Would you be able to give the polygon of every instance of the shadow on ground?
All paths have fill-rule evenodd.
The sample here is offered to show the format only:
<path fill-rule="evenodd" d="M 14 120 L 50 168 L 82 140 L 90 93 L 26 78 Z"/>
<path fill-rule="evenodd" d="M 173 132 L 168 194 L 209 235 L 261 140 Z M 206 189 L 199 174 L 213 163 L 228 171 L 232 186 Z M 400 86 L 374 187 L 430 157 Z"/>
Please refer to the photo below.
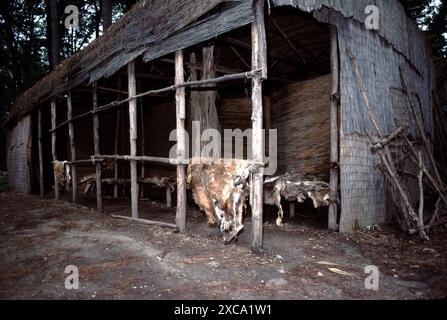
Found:
<path fill-rule="evenodd" d="M 446 297 L 447 261 L 445 236 L 426 244 L 400 235 L 389 229 L 346 236 L 311 227 L 299 219 L 280 228 L 270 223 L 265 224 L 265 253 L 258 255 L 252 254 L 249 247 L 250 237 L 250 222 L 245 222 L 246 229 L 235 244 L 223 245 L 219 229 L 209 229 L 201 213 L 194 209 L 188 210 L 188 233 L 180 234 L 171 230 L 111 218 L 108 214 L 129 214 L 128 201 L 106 201 L 106 214 L 98 214 L 92 209 L 63 202 L 12 193 L 1 193 L 0 201 L 0 299 L 272 299 L 421 299 Z M 142 201 L 142 217 L 172 222 L 175 211 L 160 204 Z M 364 285 L 367 275 L 364 271 L 367 265 L 375 265 L 380 269 L 379 291 L 368 291 Z M 80 275 L 80 288 L 76 290 L 65 290 L 65 268 L 69 265 L 78 266 Z"/>

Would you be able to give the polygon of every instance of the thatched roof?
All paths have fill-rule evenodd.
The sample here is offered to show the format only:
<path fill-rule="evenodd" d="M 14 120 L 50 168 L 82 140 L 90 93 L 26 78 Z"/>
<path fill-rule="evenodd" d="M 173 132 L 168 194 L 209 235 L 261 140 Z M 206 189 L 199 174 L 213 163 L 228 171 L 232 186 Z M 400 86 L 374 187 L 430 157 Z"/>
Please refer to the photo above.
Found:
<path fill-rule="evenodd" d="M 62 93 L 86 82 L 90 83 L 104 77 L 110 76 L 131 61 L 149 49 L 156 48 L 157 54 L 165 54 L 170 53 L 169 48 L 164 49 L 163 41 L 182 30 L 197 29 L 204 24 L 209 24 L 209 17 L 203 17 L 214 9 L 222 7 L 212 18 L 221 23 L 214 27 L 214 35 L 239 27 L 252 22 L 252 0 L 245 0 L 238 2 L 229 2 L 225 0 L 141 0 L 119 21 L 111 26 L 105 33 L 82 50 L 65 60 L 50 73 L 17 98 L 12 107 L 7 123 L 11 124 L 15 122 L 23 115 L 29 112 L 44 100 L 57 93 Z M 195 44 L 190 41 L 176 42 L 186 47 Z M 222 24 L 223 16 L 226 20 L 226 24 Z M 208 27 L 211 32 L 214 26 Z M 200 42 L 207 39 L 196 39 Z"/>
<path fill-rule="evenodd" d="M 252 0 L 231 1 L 225 0 L 141 0 L 118 22 L 114 24 L 101 36 L 84 49 L 64 61 L 53 71 L 16 99 L 11 109 L 7 124 L 11 125 L 54 94 L 63 93 L 83 83 L 90 83 L 104 77 L 109 77 L 141 54 L 146 62 L 175 51 L 207 40 L 247 24 L 253 21 Z M 376 0 L 375 3 L 382 8 L 386 8 L 387 14 L 381 14 L 381 27 L 378 32 L 386 41 L 392 45 L 417 67 L 423 62 L 411 57 L 421 55 L 414 51 L 423 50 L 423 48 L 415 48 L 409 40 L 417 36 L 416 25 L 407 17 L 400 1 Z M 273 6 L 292 6 L 307 12 L 314 12 L 314 15 L 325 14 L 325 10 L 330 8 L 330 12 L 340 13 L 346 18 L 363 23 L 365 18 L 364 9 L 372 1 L 368 0 L 345 1 L 335 0 L 270 0 Z"/>

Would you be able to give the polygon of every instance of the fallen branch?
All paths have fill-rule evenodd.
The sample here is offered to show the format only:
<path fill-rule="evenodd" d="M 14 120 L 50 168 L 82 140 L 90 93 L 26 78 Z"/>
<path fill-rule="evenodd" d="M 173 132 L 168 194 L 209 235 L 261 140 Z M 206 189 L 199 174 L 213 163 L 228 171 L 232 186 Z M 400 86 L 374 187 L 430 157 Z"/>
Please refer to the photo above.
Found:
<path fill-rule="evenodd" d="M 177 229 L 175 230 L 179 229 L 178 228 L 176 224 L 167 223 L 158 221 L 155 221 L 143 219 L 134 218 L 125 216 L 117 215 L 109 215 L 113 218 L 118 219 L 122 219 L 127 220 L 138 223 L 149 225 L 155 225 L 161 227 Z"/>

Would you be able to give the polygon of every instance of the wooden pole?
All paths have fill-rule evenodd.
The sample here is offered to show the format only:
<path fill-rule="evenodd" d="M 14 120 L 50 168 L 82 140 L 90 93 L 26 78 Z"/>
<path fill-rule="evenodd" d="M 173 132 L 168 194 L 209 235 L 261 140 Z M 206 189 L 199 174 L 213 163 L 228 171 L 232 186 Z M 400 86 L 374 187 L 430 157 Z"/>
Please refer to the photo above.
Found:
<path fill-rule="evenodd" d="M 185 160 L 186 150 L 185 123 L 186 114 L 185 99 L 185 88 L 178 88 L 176 91 L 176 118 L 177 140 L 177 159 L 179 162 Z M 186 228 L 186 180 L 185 165 L 177 165 L 177 201 L 176 224 L 180 232 L 184 232 Z M 178 85 L 184 82 L 184 61 L 183 50 L 176 51 L 175 60 L 175 84 Z"/>
<path fill-rule="evenodd" d="M 98 211 L 103 211 L 102 183 L 102 178 L 101 163 L 95 161 L 96 175 L 96 186 L 97 208 Z M 93 125 L 94 147 L 94 151 L 96 156 L 100 155 L 100 148 L 99 125 L 99 115 L 94 113 L 93 120 Z M 97 83 L 96 84 L 96 80 L 93 84 L 93 112 L 98 106 Z"/>
<path fill-rule="evenodd" d="M 52 128 L 56 127 L 57 120 L 56 109 L 56 99 L 54 96 L 51 100 L 51 118 Z M 56 145 L 57 141 L 56 138 L 56 134 L 55 130 L 52 134 L 52 152 L 53 162 L 58 160 L 57 159 L 57 155 Z M 59 183 L 58 183 L 56 175 L 53 167 L 54 183 L 54 187 L 55 199 L 58 200 L 60 199 L 60 194 Z"/>
<path fill-rule="evenodd" d="M 130 146 L 131 156 L 137 156 L 137 102 L 136 98 L 132 98 L 129 102 L 130 138 Z M 132 218 L 139 218 L 138 197 L 139 193 L 138 188 L 137 161 L 131 159 L 130 163 L 131 179 L 131 196 Z M 135 65 L 135 61 L 133 61 L 128 63 L 128 86 L 129 98 L 136 96 L 136 88 Z"/>
<path fill-rule="evenodd" d="M 39 107 L 38 112 L 38 143 L 39 163 L 39 177 L 40 195 L 43 199 L 45 193 L 44 186 L 44 179 L 43 158 L 43 152 L 42 131 L 42 116 L 41 107 Z"/>
<path fill-rule="evenodd" d="M 191 87 L 204 86 L 208 84 L 213 85 L 234 80 L 243 79 L 251 79 L 257 76 L 260 70 L 254 70 L 252 71 L 226 75 L 212 79 L 193 81 L 185 82 L 177 85 L 173 85 L 161 89 L 151 90 L 134 96 L 130 96 L 124 100 L 112 102 L 101 106 L 94 112 L 91 110 L 85 113 L 76 116 L 70 121 L 77 121 L 79 120 L 101 112 L 105 112 L 111 109 L 115 108 L 132 100 L 141 98 L 147 96 L 158 96 L 162 94 L 166 94 L 181 88 Z M 66 125 L 69 121 L 68 120 L 61 123 L 56 127 L 51 129 L 50 132 L 52 132 Z M 288 83 L 292 81 L 288 81 Z"/>
<path fill-rule="evenodd" d="M 145 153 L 145 129 L 144 114 L 144 110 L 142 100 L 141 98 L 138 102 L 140 113 L 141 134 L 141 153 L 144 157 Z M 145 176 L 145 163 L 141 163 L 141 179 L 144 180 Z M 140 197 L 144 199 L 144 185 L 143 183 L 140 187 Z M 139 79 L 137 83 L 138 85 L 138 89 L 141 93 L 141 82 Z"/>
<path fill-rule="evenodd" d="M 168 208 L 171 208 L 172 206 L 172 194 L 171 189 L 170 187 L 166 187 L 166 204 Z"/>
<path fill-rule="evenodd" d="M 262 79 L 267 79 L 267 52 L 264 13 L 264 0 L 256 0 L 255 7 L 255 19 L 252 25 L 251 31 L 252 43 L 252 70 L 261 69 L 261 74 L 252 79 L 252 125 L 253 129 L 252 140 L 252 160 L 262 163 L 264 154 L 263 145 L 263 106 Z M 262 252 L 263 242 L 263 177 L 264 171 L 262 167 L 252 173 L 252 192 L 253 196 L 252 201 L 252 224 L 251 247 L 253 252 Z"/>
<path fill-rule="evenodd" d="M 119 108 L 117 108 L 116 113 L 116 121 L 115 136 L 114 153 L 118 155 L 119 141 L 120 124 L 121 120 L 121 112 Z M 116 160 L 114 164 L 114 178 L 117 179 L 119 178 L 119 170 L 118 161 Z M 114 198 L 118 198 L 119 186 L 117 183 L 115 186 L 114 184 Z M 118 91 L 120 92 L 122 88 L 122 80 L 120 76 L 118 76 Z M 118 93 L 118 100 L 121 100 L 121 93 Z"/>
<path fill-rule="evenodd" d="M 330 201 L 328 219 L 328 228 L 333 231 L 338 231 L 338 225 L 337 221 L 338 217 L 339 180 L 339 116 L 338 118 L 339 110 L 339 64 L 338 41 L 338 34 L 335 26 L 330 26 L 331 50 L 331 65 L 332 81 L 330 115 L 331 148 L 330 158 L 331 160 L 330 175 Z"/>
<path fill-rule="evenodd" d="M 75 137 L 74 128 L 74 124 L 73 122 L 69 122 L 69 135 L 71 155 L 71 161 L 76 161 L 77 157 L 76 154 Z M 77 170 L 76 166 L 71 166 L 72 182 L 72 199 L 73 203 L 77 203 L 78 201 L 77 186 Z M 71 92 L 67 92 L 67 119 L 71 119 L 73 114 L 72 103 L 72 97 Z"/>
<path fill-rule="evenodd" d="M 174 224 L 163 222 L 150 220 L 134 218 L 129 217 L 125 216 L 117 215 L 111 215 L 112 218 L 118 219 L 122 219 L 131 221 L 148 225 L 155 225 L 161 227 L 177 229 L 177 226 Z"/>

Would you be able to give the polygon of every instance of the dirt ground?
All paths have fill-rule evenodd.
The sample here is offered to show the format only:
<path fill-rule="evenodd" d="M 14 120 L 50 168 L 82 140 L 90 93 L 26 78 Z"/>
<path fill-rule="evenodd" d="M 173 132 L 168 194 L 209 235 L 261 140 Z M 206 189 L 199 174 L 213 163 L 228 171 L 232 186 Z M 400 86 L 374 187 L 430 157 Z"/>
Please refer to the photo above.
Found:
<path fill-rule="evenodd" d="M 378 231 L 365 232 L 346 236 L 310 226 L 302 216 L 280 228 L 272 223 L 265 223 L 265 253 L 257 255 L 252 254 L 249 247 L 250 237 L 250 222 L 246 222 L 246 229 L 236 242 L 224 246 L 218 229 L 210 229 L 201 213 L 194 209 L 188 210 L 188 233 L 180 234 L 168 229 L 111 218 L 108 214 L 129 214 L 129 200 L 105 200 L 106 214 L 99 214 L 87 207 L 73 205 L 69 203 L 10 193 L 0 193 L 0 299 L 294 299 L 424 299 L 445 297 L 447 292 L 447 238 L 438 238 L 428 243 L 412 240 L 385 227 Z M 176 212 L 159 204 L 146 201 L 141 204 L 143 216 L 171 222 Z M 369 265 L 376 265 L 380 271 L 379 290 L 375 291 L 365 289 L 365 268 Z M 79 268 L 79 290 L 66 290 L 64 284 L 67 275 L 63 272 L 69 264 Z"/>

